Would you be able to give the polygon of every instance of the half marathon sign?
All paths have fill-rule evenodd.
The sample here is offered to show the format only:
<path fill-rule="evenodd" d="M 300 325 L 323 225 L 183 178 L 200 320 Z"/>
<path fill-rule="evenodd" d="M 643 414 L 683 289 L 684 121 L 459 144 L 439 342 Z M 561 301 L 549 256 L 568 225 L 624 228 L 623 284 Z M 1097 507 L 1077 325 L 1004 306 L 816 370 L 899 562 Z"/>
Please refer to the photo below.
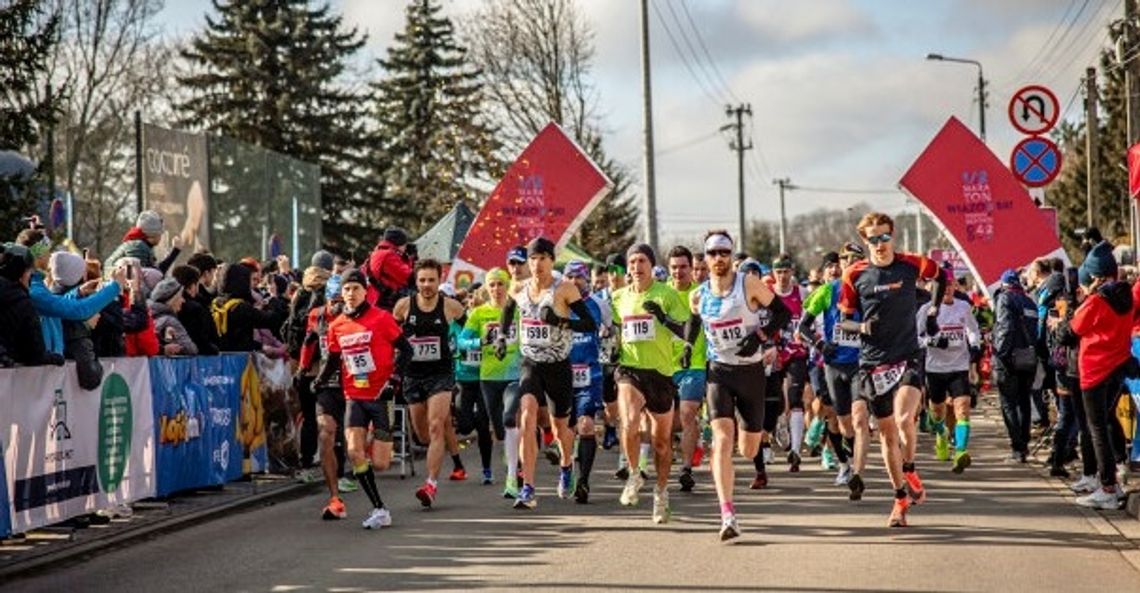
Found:
<path fill-rule="evenodd" d="M 150 124 L 142 124 L 142 168 L 143 208 L 156 211 L 163 217 L 165 231 L 160 245 L 165 249 L 169 249 L 173 236 L 181 237 L 183 255 L 179 259 L 183 261 L 192 254 L 209 247 L 209 226 L 207 197 L 208 183 L 208 162 L 207 139 L 202 135 L 171 130 Z"/>

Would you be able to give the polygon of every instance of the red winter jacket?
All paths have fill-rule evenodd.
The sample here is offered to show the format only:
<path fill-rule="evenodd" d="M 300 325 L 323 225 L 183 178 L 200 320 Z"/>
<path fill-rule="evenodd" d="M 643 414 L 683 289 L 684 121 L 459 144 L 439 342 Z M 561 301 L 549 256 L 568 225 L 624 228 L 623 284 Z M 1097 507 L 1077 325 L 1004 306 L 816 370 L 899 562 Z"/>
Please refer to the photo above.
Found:
<path fill-rule="evenodd" d="M 379 283 L 386 289 L 384 293 L 393 294 L 407 285 L 412 273 L 412 266 L 400 253 L 396 252 L 396 247 L 392 243 L 382 240 L 371 254 L 364 270 L 369 279 L 367 300 L 384 308 L 386 304 L 377 300 L 382 297 L 381 290 L 374 284 Z"/>
<path fill-rule="evenodd" d="M 1132 290 L 1127 284 L 1120 282 L 1110 282 L 1086 299 L 1075 312 L 1070 324 L 1072 331 L 1080 337 L 1078 356 L 1078 367 L 1081 389 L 1088 389 L 1100 384 L 1131 357 L 1131 337 L 1134 313 Z"/>
<path fill-rule="evenodd" d="M 153 318 L 148 311 L 147 314 L 147 324 L 145 328 L 138 332 L 124 334 L 126 354 L 129 357 L 145 356 L 148 357 L 157 356 L 160 351 L 160 347 L 156 332 Z"/>

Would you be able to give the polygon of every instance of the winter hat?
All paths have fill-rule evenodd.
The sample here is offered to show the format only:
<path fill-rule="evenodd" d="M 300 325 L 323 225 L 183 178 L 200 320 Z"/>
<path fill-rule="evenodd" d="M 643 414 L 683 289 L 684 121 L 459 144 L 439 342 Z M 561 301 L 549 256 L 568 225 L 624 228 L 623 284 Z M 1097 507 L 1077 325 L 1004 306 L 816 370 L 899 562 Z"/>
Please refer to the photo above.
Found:
<path fill-rule="evenodd" d="M 156 238 L 161 236 L 163 231 L 163 221 L 161 215 L 152 210 L 147 210 L 139 213 L 135 226 L 145 233 L 148 237 Z"/>
<path fill-rule="evenodd" d="M 141 285 L 144 296 L 150 294 L 163 279 L 164 275 L 161 271 L 155 268 L 142 268 L 141 273 Z"/>
<path fill-rule="evenodd" d="M 367 288 L 367 281 L 363 273 L 356 269 L 348 269 L 340 275 L 340 283 L 342 287 L 349 283 L 356 283 Z"/>
<path fill-rule="evenodd" d="M 314 290 L 318 289 L 326 284 L 331 276 L 330 270 L 326 268 L 320 267 L 314 265 L 306 269 L 303 274 L 302 281 L 302 286 L 309 290 Z"/>
<path fill-rule="evenodd" d="M 640 243 L 632 246 L 626 251 L 626 261 L 634 254 L 641 254 L 648 258 L 651 265 L 656 265 L 656 257 L 652 247 L 644 243 Z"/>
<path fill-rule="evenodd" d="M 13 243 L 4 243 L 0 248 L 0 277 L 13 281 L 18 281 L 24 273 L 34 265 L 34 259 L 29 249 L 24 246 Z"/>
<path fill-rule="evenodd" d="M 334 256 L 329 252 L 322 249 L 313 254 L 311 261 L 311 266 L 317 267 L 329 271 L 333 270 L 334 264 Z"/>
<path fill-rule="evenodd" d="M 1118 266 L 1112 251 L 1112 245 L 1106 241 L 1100 241 L 1089 252 L 1078 270 L 1078 280 L 1082 286 L 1088 286 L 1092 284 L 1094 277 L 1115 278 L 1118 271 Z"/>
<path fill-rule="evenodd" d="M 1021 287 L 1021 279 L 1016 269 L 1007 269 L 1001 276 L 1001 283 L 1006 286 L 1015 287 Z"/>
<path fill-rule="evenodd" d="M 397 227 L 391 227 L 385 230 L 383 238 L 384 241 L 388 242 L 397 247 L 403 246 L 408 243 L 408 237 L 406 231 Z"/>
<path fill-rule="evenodd" d="M 529 242 L 527 246 L 527 251 L 529 255 L 546 255 L 552 259 L 555 257 L 555 243 L 544 237 L 536 237 Z"/>
<path fill-rule="evenodd" d="M 65 251 L 52 253 L 49 260 L 49 268 L 52 272 L 53 277 L 59 286 L 69 288 L 81 284 L 86 274 L 86 262 L 81 256 Z"/>
<path fill-rule="evenodd" d="M 166 303 L 182 290 L 182 286 L 175 278 L 165 278 L 158 283 L 151 292 L 149 299 L 151 302 Z"/>

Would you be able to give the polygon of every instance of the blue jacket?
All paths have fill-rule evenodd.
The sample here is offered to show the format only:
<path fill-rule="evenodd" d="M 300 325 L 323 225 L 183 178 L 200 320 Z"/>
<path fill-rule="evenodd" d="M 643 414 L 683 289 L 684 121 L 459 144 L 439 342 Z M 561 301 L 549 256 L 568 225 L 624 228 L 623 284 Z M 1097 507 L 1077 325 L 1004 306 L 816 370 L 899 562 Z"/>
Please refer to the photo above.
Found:
<path fill-rule="evenodd" d="M 63 355 L 64 345 L 62 320 L 85 320 L 93 316 L 120 296 L 121 290 L 118 284 L 113 282 L 86 298 L 79 298 L 76 289 L 64 295 L 53 294 L 45 285 L 43 272 L 35 271 L 32 275 L 29 292 L 34 308 L 40 317 L 44 341 L 47 351 Z"/>

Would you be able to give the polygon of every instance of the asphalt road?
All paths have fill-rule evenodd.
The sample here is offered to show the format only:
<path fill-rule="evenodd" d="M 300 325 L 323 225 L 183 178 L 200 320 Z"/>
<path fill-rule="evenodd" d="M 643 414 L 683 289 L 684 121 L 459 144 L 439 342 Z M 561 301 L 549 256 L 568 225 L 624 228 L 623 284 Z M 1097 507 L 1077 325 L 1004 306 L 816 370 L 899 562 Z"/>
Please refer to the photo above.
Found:
<path fill-rule="evenodd" d="M 925 456 L 919 462 L 931 500 L 912 510 L 909 529 L 889 530 L 884 526 L 891 504 L 884 474 L 877 464 L 868 471 L 868 493 L 861 503 L 848 503 L 845 490 L 831 485 L 833 475 L 808 461 L 800 474 L 788 474 L 784 463 L 773 466 L 769 491 L 741 491 L 737 505 L 745 535 L 730 546 L 718 542 L 718 507 L 706 468 L 699 469 L 697 491 L 685 496 L 672 487 L 673 522 L 660 526 L 651 523 L 648 487 L 640 507 L 629 509 L 617 505 L 620 484 L 608 476 L 616 466 L 616 450 L 600 454 L 592 504 L 584 506 L 553 497 L 554 471 L 543 461 L 537 511 L 516 511 L 500 496 L 501 486 L 482 486 L 476 481 L 442 483 L 437 508 L 424 512 L 412 495 L 419 482 L 386 475 L 379 483 L 395 524 L 377 533 L 359 527 L 367 504 L 362 493 L 347 494 L 350 520 L 326 523 L 319 518 L 324 496 L 313 496 L 226 517 L 122 548 L 34 577 L 0 585 L 5 590 L 60 593 L 154 591 L 292 591 L 489 590 L 744 591 L 767 590 L 812 591 L 1140 591 L 1135 544 L 1103 518 L 1129 522 L 1122 512 L 1095 513 L 1078 509 L 1034 468 L 1004 464 L 999 425 L 992 419 L 977 421 L 972 446 L 976 464 L 960 477 Z M 741 488 L 746 487 L 750 464 L 739 463 Z M 470 468 L 478 464 L 473 447 L 463 455 Z M 923 435 L 921 449 L 929 453 L 933 440 Z"/>

